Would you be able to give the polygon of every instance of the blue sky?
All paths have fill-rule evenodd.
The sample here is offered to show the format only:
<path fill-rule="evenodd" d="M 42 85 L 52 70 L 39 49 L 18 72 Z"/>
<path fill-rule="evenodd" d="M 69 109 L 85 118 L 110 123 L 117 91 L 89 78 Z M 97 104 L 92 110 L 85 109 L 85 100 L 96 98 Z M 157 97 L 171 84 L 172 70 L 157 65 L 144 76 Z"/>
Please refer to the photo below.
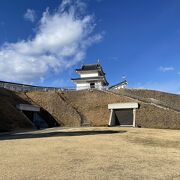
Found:
<path fill-rule="evenodd" d="M 83 64 L 90 63 L 96 63 L 99 58 L 106 74 L 107 79 L 111 85 L 115 84 L 123 80 L 121 76 L 126 76 L 129 83 L 129 88 L 142 88 L 155 89 L 175 93 L 180 93 L 180 0 L 153 0 L 149 1 L 141 0 L 92 0 L 78 1 L 66 0 L 62 1 L 56 0 L 19 0 L 15 1 L 11 0 L 0 0 L 0 80 L 3 80 L 47 86 L 53 86 L 72 87 L 73 85 L 70 79 L 77 76 L 74 72 L 74 69 L 79 67 Z"/>

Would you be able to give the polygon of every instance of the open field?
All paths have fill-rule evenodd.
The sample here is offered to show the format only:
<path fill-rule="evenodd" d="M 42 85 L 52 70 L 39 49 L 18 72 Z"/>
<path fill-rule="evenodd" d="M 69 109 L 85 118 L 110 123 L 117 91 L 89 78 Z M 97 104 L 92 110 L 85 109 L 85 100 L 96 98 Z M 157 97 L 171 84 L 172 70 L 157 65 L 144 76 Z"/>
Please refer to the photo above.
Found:
<path fill-rule="evenodd" d="M 58 128 L 42 130 L 19 134 L 6 135 L 0 136 L 0 179 L 6 180 L 7 179 L 54 179 L 64 179 L 71 180 L 80 179 L 84 180 L 89 179 L 141 179 L 180 179 L 180 131 L 176 130 L 167 130 L 135 128 L 124 128 L 116 127 L 112 128 L 104 127 L 99 128 Z"/>

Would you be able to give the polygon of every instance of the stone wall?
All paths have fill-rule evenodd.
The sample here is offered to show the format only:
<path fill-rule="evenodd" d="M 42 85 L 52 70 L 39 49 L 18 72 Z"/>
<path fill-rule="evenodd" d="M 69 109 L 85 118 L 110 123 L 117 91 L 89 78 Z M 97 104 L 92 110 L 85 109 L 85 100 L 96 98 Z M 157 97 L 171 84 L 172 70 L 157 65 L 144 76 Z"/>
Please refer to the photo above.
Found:
<path fill-rule="evenodd" d="M 2 87 L 6 89 L 18 92 L 22 92 L 37 91 L 53 91 L 51 90 L 57 91 L 61 91 L 65 89 L 63 88 L 47 87 L 36 86 L 24 84 L 16 83 L 1 81 L 0 82 L 0 87 Z"/>

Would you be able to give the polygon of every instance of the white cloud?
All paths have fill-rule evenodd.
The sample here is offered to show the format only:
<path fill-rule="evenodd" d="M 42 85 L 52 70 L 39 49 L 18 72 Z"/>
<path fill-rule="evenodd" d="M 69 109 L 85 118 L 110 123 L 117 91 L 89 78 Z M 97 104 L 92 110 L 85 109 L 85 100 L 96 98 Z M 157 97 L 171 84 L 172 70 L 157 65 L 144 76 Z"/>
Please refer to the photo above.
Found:
<path fill-rule="evenodd" d="M 160 68 L 159 66 L 159 71 L 163 72 L 174 71 L 175 70 L 174 67 L 170 66 L 169 67 L 165 67 L 161 66 Z"/>
<path fill-rule="evenodd" d="M 33 22 L 36 20 L 36 12 L 32 9 L 27 9 L 26 13 L 24 15 L 24 19 L 28 21 Z"/>
<path fill-rule="evenodd" d="M 85 14 L 82 9 L 83 5 L 78 1 L 64 0 L 59 9 L 52 14 L 50 13 L 48 9 L 44 12 L 37 28 L 36 35 L 31 39 L 23 40 L 13 43 L 6 43 L 0 47 L 0 74 L 1 80 L 27 83 L 36 81 L 36 82 L 44 80 L 47 75 L 54 73 L 58 73 L 70 67 L 83 60 L 85 56 L 87 48 L 94 43 L 99 42 L 102 38 L 102 34 L 94 34 L 95 23 L 93 19 L 93 16 Z"/>

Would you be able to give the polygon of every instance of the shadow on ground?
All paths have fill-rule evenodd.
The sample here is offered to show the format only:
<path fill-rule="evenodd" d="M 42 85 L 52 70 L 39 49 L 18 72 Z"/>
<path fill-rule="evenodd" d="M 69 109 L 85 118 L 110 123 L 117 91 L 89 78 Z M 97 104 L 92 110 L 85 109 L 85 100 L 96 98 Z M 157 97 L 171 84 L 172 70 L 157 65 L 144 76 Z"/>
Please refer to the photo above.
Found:
<path fill-rule="evenodd" d="M 6 135 L 2 135 L 0 136 L 0 140 L 10 140 L 21 139 L 38 138 L 54 137 L 67 136 L 82 136 L 91 135 L 106 134 L 123 133 L 127 132 L 125 131 L 119 131 L 109 130 L 105 130 L 103 131 L 76 131 L 66 132 L 68 131 L 60 132 L 56 132 L 40 133 L 21 133 Z"/>

